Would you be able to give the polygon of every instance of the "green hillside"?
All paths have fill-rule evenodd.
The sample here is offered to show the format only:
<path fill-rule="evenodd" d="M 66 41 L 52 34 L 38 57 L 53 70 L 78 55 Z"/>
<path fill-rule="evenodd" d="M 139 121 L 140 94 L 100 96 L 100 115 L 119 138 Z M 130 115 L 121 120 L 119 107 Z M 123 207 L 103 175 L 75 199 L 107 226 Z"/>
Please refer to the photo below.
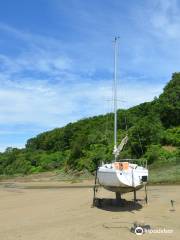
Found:
<path fill-rule="evenodd" d="M 54 130 L 42 133 L 35 137 L 28 140 L 25 149 L 8 148 L 5 152 L 0 154 L 0 175 L 27 174 L 36 172 L 49 171 L 56 169 L 65 169 L 63 170 L 74 169 L 80 171 L 86 170 L 93 172 L 97 164 L 102 161 L 107 162 L 112 160 L 113 138 L 113 113 L 107 114 L 81 120 L 74 123 L 70 123 L 64 127 L 55 129 Z M 120 142 L 127 132 L 129 136 L 129 141 L 124 150 L 121 154 L 119 158 L 146 158 L 151 169 L 157 168 L 168 165 L 173 166 L 180 164 L 180 77 L 180 73 L 174 73 L 170 82 L 166 85 L 162 94 L 151 102 L 144 103 L 126 110 L 118 110 L 118 141 Z"/>

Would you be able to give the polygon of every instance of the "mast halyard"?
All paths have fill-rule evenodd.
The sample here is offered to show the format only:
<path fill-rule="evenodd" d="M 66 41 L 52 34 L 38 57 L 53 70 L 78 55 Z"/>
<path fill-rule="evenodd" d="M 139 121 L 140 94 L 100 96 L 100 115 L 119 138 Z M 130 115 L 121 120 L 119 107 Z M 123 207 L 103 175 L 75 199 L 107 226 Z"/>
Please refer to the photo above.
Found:
<path fill-rule="evenodd" d="M 116 37 L 115 36 L 114 45 L 114 100 L 113 98 L 114 104 L 114 150 L 113 152 L 115 156 L 115 162 L 117 159 L 117 52 L 118 48 L 117 50 L 118 40 L 120 38 Z"/>

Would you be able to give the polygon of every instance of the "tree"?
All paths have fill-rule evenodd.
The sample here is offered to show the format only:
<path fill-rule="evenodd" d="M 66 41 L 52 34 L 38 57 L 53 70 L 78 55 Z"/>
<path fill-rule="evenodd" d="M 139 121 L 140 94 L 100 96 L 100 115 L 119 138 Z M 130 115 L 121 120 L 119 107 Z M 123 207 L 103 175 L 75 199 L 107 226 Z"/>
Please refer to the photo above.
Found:
<path fill-rule="evenodd" d="M 129 131 L 129 136 L 132 153 L 137 157 L 139 157 L 143 155 L 147 149 L 148 145 L 151 145 L 152 143 L 157 144 L 160 142 L 162 136 L 163 128 L 158 116 L 154 116 L 150 115 L 139 120 Z"/>
<path fill-rule="evenodd" d="M 162 121 L 163 125 L 167 128 L 174 126 L 178 126 L 180 123 L 180 73 L 174 73 L 172 77 L 172 80 L 168 83 L 164 89 L 164 91 L 160 96 L 157 102 L 156 107 L 156 111 L 159 113 L 161 121 Z"/>

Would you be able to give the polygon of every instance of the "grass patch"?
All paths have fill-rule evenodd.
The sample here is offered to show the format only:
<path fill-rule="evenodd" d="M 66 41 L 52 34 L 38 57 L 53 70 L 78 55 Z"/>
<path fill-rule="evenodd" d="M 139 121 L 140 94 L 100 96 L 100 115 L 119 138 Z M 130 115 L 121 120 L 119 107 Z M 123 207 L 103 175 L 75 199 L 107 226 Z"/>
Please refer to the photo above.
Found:
<path fill-rule="evenodd" d="M 73 183 L 82 182 L 80 181 L 92 179 L 95 177 L 93 176 L 92 175 L 92 174 L 85 170 L 80 172 L 79 171 L 71 170 L 67 172 L 66 173 L 63 169 L 61 170 L 56 171 L 57 174 L 54 178 L 54 180 L 61 181 L 69 181 Z"/>
<path fill-rule="evenodd" d="M 149 169 L 149 183 L 152 184 L 175 184 L 180 183 L 180 164 L 176 165 L 166 164 L 164 166 L 162 165 L 161 167 L 157 166 L 159 167 L 154 166 Z"/>

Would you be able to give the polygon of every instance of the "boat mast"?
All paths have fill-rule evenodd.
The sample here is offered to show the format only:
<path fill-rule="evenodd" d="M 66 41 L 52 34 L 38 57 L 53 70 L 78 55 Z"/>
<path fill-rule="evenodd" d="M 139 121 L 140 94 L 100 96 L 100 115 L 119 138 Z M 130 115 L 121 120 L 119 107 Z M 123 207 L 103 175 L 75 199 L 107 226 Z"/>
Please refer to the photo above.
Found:
<path fill-rule="evenodd" d="M 115 162 L 117 159 L 117 153 L 116 155 L 117 151 L 117 52 L 118 48 L 117 50 L 118 41 L 119 37 L 115 37 L 114 44 L 114 100 L 113 98 L 114 104 L 114 148 Z"/>

